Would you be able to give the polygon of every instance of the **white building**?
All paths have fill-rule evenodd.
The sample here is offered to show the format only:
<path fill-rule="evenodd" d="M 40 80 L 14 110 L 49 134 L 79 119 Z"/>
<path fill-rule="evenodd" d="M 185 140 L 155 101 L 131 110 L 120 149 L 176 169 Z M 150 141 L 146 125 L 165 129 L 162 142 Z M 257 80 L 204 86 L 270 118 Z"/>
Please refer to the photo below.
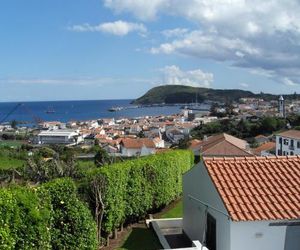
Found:
<path fill-rule="evenodd" d="M 206 158 L 183 176 L 183 206 L 184 210 L 183 223 L 183 230 L 192 242 L 198 240 L 210 250 L 295 250 L 300 249 L 300 180 L 299 176 L 300 170 L 300 157 L 292 157 L 232 157 Z"/>
<path fill-rule="evenodd" d="M 285 103 L 283 96 L 280 96 L 278 102 L 278 112 L 280 117 L 284 117 L 286 116 Z"/>
<path fill-rule="evenodd" d="M 71 145 L 75 145 L 83 141 L 83 139 L 77 131 L 71 130 L 49 130 L 45 131 L 42 131 L 38 134 L 37 139 L 38 144 L 60 144 Z"/>
<path fill-rule="evenodd" d="M 120 147 L 121 155 L 125 157 L 144 156 L 152 154 L 155 154 L 156 150 L 156 148 L 154 143 L 152 140 L 145 138 L 138 138 L 136 139 L 126 138 L 121 140 Z"/>
<path fill-rule="evenodd" d="M 289 130 L 284 132 L 283 132 L 276 135 L 276 155 L 300 155 L 300 131 L 296 130 Z"/>

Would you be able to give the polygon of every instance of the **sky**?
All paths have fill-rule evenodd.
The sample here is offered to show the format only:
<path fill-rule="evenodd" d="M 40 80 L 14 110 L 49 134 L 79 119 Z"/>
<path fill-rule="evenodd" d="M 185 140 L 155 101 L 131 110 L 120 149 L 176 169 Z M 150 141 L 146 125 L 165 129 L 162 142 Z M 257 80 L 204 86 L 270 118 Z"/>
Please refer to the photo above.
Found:
<path fill-rule="evenodd" d="M 132 99 L 137 98 L 153 87 L 168 84 L 175 84 L 222 89 L 242 89 L 257 92 L 281 94 L 300 92 L 300 2 L 295 0 L 165 0 L 7 0 L 1 0 L 0 5 L 0 102 L 16 101 L 65 100 Z"/>

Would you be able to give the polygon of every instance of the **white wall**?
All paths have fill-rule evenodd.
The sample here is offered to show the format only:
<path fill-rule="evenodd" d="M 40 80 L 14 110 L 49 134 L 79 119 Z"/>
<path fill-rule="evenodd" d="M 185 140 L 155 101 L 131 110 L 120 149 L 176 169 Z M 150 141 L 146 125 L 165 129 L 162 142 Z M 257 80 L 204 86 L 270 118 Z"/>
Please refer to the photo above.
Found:
<path fill-rule="evenodd" d="M 231 250 L 292 250 L 290 249 L 284 249 L 286 229 L 286 226 L 269 226 L 270 223 L 275 221 L 257 221 L 251 222 L 231 222 Z"/>
<path fill-rule="evenodd" d="M 203 243 L 204 222 L 206 222 L 206 218 L 204 218 L 205 206 L 187 197 L 190 195 L 218 209 L 227 214 L 228 214 L 221 199 L 208 174 L 202 162 L 198 164 L 183 176 L 183 208 L 184 212 L 183 223 L 183 229 L 191 240 L 198 240 Z M 230 220 L 224 215 L 209 208 L 208 211 L 216 220 L 217 234 L 217 250 L 231 250 L 230 245 Z M 238 250 L 244 250 L 242 248 Z"/>
<path fill-rule="evenodd" d="M 276 137 L 276 155 L 279 155 L 278 152 L 279 149 L 281 149 L 281 144 L 279 142 L 279 138 L 282 138 L 282 154 L 280 155 L 284 155 L 283 152 L 286 152 L 286 155 L 292 155 L 291 152 L 293 152 L 293 155 L 300 155 L 300 148 L 297 147 L 297 142 L 300 141 L 300 140 L 291 138 L 285 137 L 278 135 Z M 290 146 L 291 144 L 291 140 L 294 140 L 294 146 L 292 149 Z M 288 140 L 288 145 L 285 145 L 284 142 L 285 139 Z"/>

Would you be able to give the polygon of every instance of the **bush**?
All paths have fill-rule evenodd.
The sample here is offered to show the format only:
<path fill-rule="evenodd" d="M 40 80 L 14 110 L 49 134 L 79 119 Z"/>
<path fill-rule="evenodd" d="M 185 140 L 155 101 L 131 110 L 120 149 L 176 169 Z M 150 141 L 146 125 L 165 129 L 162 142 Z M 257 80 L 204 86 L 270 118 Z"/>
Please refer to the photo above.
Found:
<path fill-rule="evenodd" d="M 193 152 L 185 150 L 176 150 L 137 159 L 114 164 L 97 169 L 92 170 L 87 177 L 89 183 L 92 183 L 90 193 L 95 194 L 95 183 L 99 183 L 97 187 L 100 192 L 103 203 L 102 211 L 104 212 L 103 217 L 103 223 L 98 224 L 107 235 L 117 228 L 123 223 L 127 221 L 132 221 L 145 216 L 148 212 L 166 205 L 180 196 L 182 192 L 182 174 L 188 170 L 193 165 L 194 161 Z M 98 195 L 95 195 L 94 206 L 98 203 L 97 199 Z"/>
<path fill-rule="evenodd" d="M 49 231 L 51 222 L 50 211 L 50 205 L 46 196 L 41 197 L 39 193 L 35 189 L 29 188 L 16 188 L 4 189 L 0 189 L 0 249 L 50 249 L 50 233 Z"/>
<path fill-rule="evenodd" d="M 50 231 L 51 233 L 51 243 L 52 249 L 96 249 L 97 244 L 96 237 L 96 228 L 95 223 L 89 210 L 85 205 L 85 204 L 78 199 L 75 184 L 71 179 L 57 179 L 42 186 L 42 190 L 49 194 L 53 211 L 52 214 L 52 223 Z"/>

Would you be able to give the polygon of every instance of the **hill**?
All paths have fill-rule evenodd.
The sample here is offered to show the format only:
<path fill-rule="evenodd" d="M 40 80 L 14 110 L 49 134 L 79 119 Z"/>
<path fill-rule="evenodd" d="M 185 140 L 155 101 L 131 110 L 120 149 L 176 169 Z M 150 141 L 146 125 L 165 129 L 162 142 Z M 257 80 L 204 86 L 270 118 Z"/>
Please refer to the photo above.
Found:
<path fill-rule="evenodd" d="M 146 94 L 132 102 L 134 104 L 144 105 L 151 104 L 160 104 L 164 103 L 168 104 L 181 103 L 192 103 L 196 101 L 196 98 L 199 103 L 208 100 L 214 101 L 225 102 L 237 101 L 241 98 L 249 97 L 258 98 L 262 98 L 265 100 L 277 100 L 279 95 L 266 94 L 264 93 L 256 94 L 250 91 L 241 90 L 237 89 L 222 89 L 200 88 L 193 87 L 180 85 L 164 85 L 150 89 Z M 296 99 L 300 97 L 297 93 L 290 95 L 284 95 L 284 99 Z"/>

